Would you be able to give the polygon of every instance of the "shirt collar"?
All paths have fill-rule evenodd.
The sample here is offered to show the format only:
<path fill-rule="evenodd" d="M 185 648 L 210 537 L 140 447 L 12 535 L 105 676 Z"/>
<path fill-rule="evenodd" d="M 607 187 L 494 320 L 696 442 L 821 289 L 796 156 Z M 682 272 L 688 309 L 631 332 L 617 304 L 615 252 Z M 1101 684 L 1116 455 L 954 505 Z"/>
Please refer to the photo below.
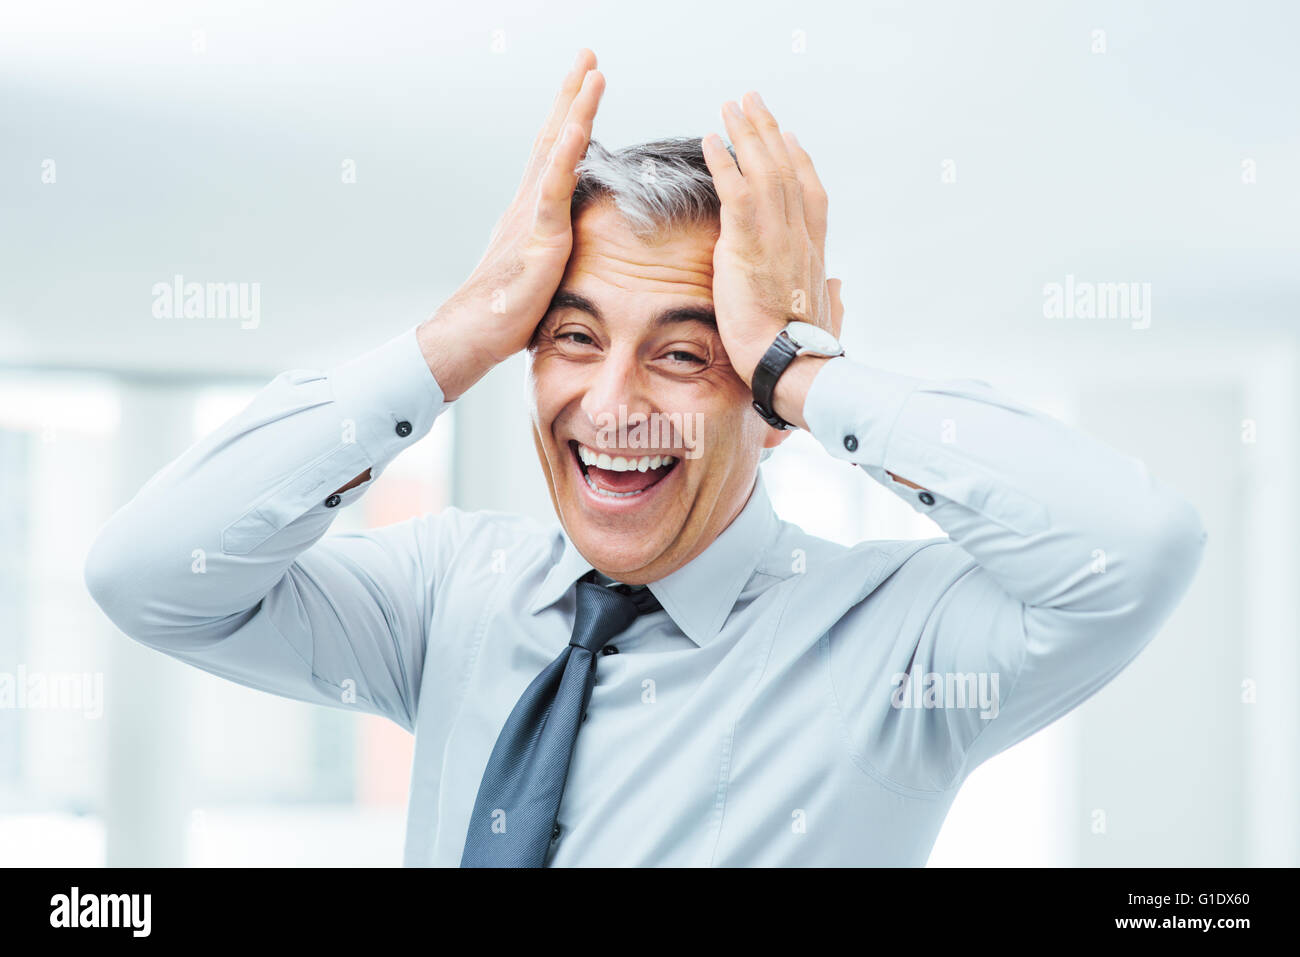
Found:
<path fill-rule="evenodd" d="M 742 590 L 755 571 L 776 529 L 777 521 L 759 473 L 748 501 L 734 520 L 699 556 L 664 578 L 649 584 L 649 588 L 675 623 L 692 642 L 702 647 L 718 636 Z M 558 601 L 592 566 L 582 555 L 565 532 L 565 550 L 537 590 L 527 611 L 534 615 Z"/>

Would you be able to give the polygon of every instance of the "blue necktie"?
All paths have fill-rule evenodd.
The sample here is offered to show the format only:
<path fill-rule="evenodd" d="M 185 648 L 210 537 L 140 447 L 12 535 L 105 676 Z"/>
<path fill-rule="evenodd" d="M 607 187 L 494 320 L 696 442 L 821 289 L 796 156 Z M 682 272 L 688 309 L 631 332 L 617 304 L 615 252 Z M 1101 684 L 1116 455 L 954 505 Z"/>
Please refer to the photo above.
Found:
<path fill-rule="evenodd" d="M 637 617 L 662 607 L 646 587 L 636 590 L 623 584 L 610 587 L 592 582 L 593 572 L 577 583 L 577 611 L 571 640 L 559 656 L 538 675 L 520 697 L 498 737 L 481 780 L 461 861 L 461 867 L 543 867 L 553 836 L 575 741 L 594 686 L 597 653 L 610 639 L 627 628 Z"/>

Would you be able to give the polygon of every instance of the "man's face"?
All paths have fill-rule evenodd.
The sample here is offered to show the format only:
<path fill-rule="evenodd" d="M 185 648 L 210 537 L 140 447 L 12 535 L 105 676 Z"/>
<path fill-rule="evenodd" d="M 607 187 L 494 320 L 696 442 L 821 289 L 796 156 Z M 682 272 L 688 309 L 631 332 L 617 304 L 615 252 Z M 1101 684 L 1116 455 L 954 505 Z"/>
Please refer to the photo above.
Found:
<path fill-rule="evenodd" d="M 660 579 L 700 554 L 742 509 L 751 490 L 761 450 L 780 439 L 751 409 L 749 390 L 730 366 L 712 317 L 712 253 L 718 234 L 717 224 L 680 229 L 650 244 L 636 238 L 610 202 L 591 205 L 575 219 L 573 251 L 553 303 L 530 348 L 530 380 L 534 439 L 559 519 L 577 548 L 598 570 L 626 583 L 641 584 Z"/>

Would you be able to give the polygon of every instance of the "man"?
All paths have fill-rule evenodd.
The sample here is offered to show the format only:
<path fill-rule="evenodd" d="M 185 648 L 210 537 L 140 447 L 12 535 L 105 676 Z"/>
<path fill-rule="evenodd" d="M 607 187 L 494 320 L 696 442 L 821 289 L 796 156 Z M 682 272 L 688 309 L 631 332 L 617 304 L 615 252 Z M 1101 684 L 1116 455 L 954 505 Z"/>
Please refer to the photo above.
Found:
<path fill-rule="evenodd" d="M 227 679 L 295 698 L 386 715 L 416 735 L 405 860 L 408 865 L 923 865 L 960 784 L 977 765 L 1067 713 L 1114 677 L 1149 641 L 1190 584 L 1206 539 L 1196 510 L 1134 461 L 972 380 L 929 382 L 839 354 L 839 285 L 822 274 L 828 201 L 807 154 L 752 93 L 722 112 L 735 157 L 715 135 L 609 152 L 588 141 L 604 80 L 585 49 L 565 81 L 513 201 L 473 276 L 429 321 L 330 373 L 283 373 L 246 410 L 159 473 L 102 531 L 86 563 L 89 591 L 127 635 Z M 335 514 L 364 494 L 376 475 L 497 362 L 528 350 L 534 438 L 560 525 L 549 529 L 507 514 L 447 511 L 361 534 L 323 538 Z M 834 458 L 857 466 L 942 526 L 949 538 L 835 546 L 775 517 L 757 472 L 760 458 L 789 434 L 788 425 L 809 430 Z M 190 574 L 192 549 L 206 549 L 206 575 Z M 500 449 L 504 469 L 520 451 Z"/>

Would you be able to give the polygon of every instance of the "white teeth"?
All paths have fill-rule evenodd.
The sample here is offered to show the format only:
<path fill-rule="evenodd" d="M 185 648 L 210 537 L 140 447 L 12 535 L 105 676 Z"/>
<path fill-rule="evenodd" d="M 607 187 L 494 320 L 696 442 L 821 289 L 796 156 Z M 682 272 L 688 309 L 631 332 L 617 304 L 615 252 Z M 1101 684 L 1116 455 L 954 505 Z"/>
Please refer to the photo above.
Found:
<path fill-rule="evenodd" d="M 582 465 L 612 471 L 638 471 L 642 472 L 672 465 L 677 459 L 673 456 L 665 455 L 643 456 L 636 458 L 621 456 L 612 457 L 605 453 L 598 453 L 576 442 L 578 457 Z M 590 475 L 584 472 L 584 479 L 592 490 L 603 497 L 624 498 L 644 494 L 647 489 L 624 492 L 617 492 L 602 488 L 596 484 Z"/>
<path fill-rule="evenodd" d="M 606 453 L 598 453 L 580 444 L 578 444 L 578 459 L 585 465 L 611 471 L 638 471 L 642 472 L 672 465 L 676 460 L 675 456 L 665 455 L 643 456 L 638 457 L 612 456 Z"/>

